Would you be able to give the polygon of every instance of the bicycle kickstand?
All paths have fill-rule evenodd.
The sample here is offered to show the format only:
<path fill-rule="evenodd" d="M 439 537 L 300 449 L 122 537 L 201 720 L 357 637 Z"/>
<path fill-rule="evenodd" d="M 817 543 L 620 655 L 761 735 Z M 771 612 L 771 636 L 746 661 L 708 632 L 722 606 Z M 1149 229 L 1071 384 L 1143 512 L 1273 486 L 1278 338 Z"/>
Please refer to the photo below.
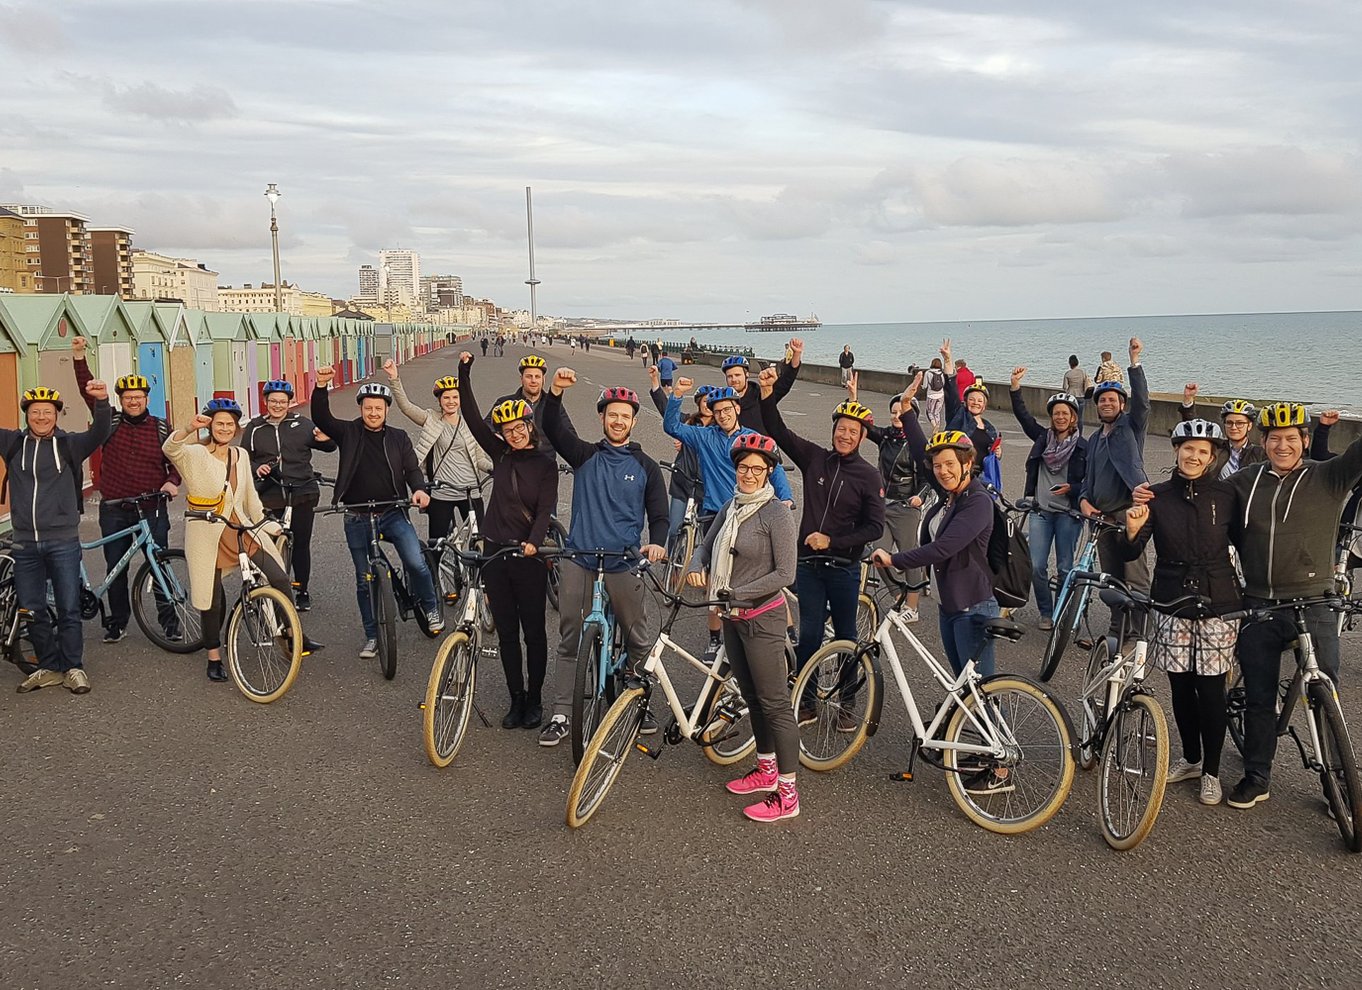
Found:
<path fill-rule="evenodd" d="M 485 728 L 492 728 L 492 723 L 475 700 L 473 706 L 476 714 Z"/>
<path fill-rule="evenodd" d="M 888 775 L 891 781 L 902 782 L 911 782 L 914 778 L 914 766 L 921 744 L 920 740 L 915 734 L 910 743 L 907 769 Z"/>

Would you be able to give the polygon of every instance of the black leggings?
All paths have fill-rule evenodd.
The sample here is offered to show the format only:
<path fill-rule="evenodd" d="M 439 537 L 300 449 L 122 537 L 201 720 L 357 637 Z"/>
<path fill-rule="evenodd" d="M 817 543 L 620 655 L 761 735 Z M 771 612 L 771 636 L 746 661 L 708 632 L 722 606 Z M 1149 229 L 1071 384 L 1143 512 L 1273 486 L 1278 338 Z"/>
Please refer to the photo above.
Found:
<path fill-rule="evenodd" d="M 1203 775 L 1219 776 L 1220 762 L 1227 725 L 1226 692 L 1226 676 L 1222 674 L 1206 676 L 1188 672 L 1176 673 L 1169 672 L 1169 677 L 1174 715 L 1182 741 L 1184 758 L 1192 763 L 1201 762 Z"/>
<path fill-rule="evenodd" d="M 440 538 L 448 536 L 452 529 L 456 510 L 466 518 L 471 510 L 471 501 L 466 499 L 456 500 L 431 499 L 426 511 L 428 518 L 428 539 L 432 542 Z"/>
<path fill-rule="evenodd" d="M 291 559 L 293 574 L 300 591 L 308 591 L 312 566 L 311 544 L 315 520 L 315 512 L 319 499 L 319 494 L 300 496 L 294 500 L 291 527 L 292 538 Z M 285 506 L 280 502 L 274 505 L 266 502 L 265 506 L 273 517 L 282 520 Z"/>
<path fill-rule="evenodd" d="M 749 620 L 725 619 L 722 628 L 727 658 L 748 707 L 758 753 L 775 753 L 779 772 L 792 775 L 798 770 L 799 732 L 788 689 L 788 667 L 785 651 L 786 609 L 780 607 Z"/>
<path fill-rule="evenodd" d="M 503 557 L 488 563 L 483 570 L 483 580 L 492 614 L 496 622 L 500 654 L 508 689 L 513 694 L 527 689 L 522 668 L 521 636 L 523 632 L 529 679 L 528 693 L 530 702 L 537 705 L 542 703 L 542 690 L 547 668 L 547 639 L 545 625 L 547 570 L 545 563 L 537 558 Z"/>
<path fill-rule="evenodd" d="M 221 570 L 215 573 L 212 603 L 208 610 L 200 612 L 203 636 L 204 649 L 217 649 L 221 647 L 221 628 L 226 616 L 226 607 Z M 251 561 L 265 573 L 270 585 L 284 594 L 292 601 L 292 587 L 287 575 L 273 557 L 263 549 L 257 549 L 250 557 Z M 295 520 L 297 510 L 295 506 Z"/>

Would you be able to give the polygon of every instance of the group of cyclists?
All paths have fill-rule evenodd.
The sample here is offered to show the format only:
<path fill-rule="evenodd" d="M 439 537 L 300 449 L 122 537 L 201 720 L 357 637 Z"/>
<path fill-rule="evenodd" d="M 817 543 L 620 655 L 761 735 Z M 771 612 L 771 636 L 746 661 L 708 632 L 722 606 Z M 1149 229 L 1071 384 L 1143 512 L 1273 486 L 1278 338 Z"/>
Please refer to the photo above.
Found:
<path fill-rule="evenodd" d="M 222 577 L 245 554 L 301 614 L 310 610 L 314 522 L 322 495 L 312 452 L 340 452 L 333 492 L 353 562 L 363 657 L 375 657 L 380 633 L 369 586 L 372 519 L 401 558 L 411 593 L 431 636 L 444 629 L 437 584 L 406 506 L 425 511 L 433 541 L 476 512 L 487 563 L 480 576 L 495 622 L 510 703 L 502 727 L 537 730 L 540 746 L 555 747 L 570 735 L 575 667 L 598 562 L 623 641 L 626 676 L 638 677 L 650 649 L 640 560 L 661 561 L 693 502 L 703 536 L 684 568 L 685 583 L 728 605 L 709 611 L 706 663 L 723 649 L 751 716 L 757 762 L 726 789 L 758 799 L 743 811 L 754 822 L 776 822 L 800 814 L 796 777 L 800 726 L 815 719 L 810 699 L 791 699 L 785 645 L 793 624 L 796 664 L 802 668 L 831 634 L 855 642 L 863 559 L 914 587 L 929 573 L 943 650 L 957 674 L 971 661 L 987 677 L 996 666 L 988 624 L 1000 615 L 990 548 L 1001 476 L 1002 433 L 988 417 L 989 387 L 980 379 L 958 390 L 950 343 L 889 402 L 882 424 L 860 400 L 854 371 L 824 425 L 799 436 L 786 423 L 779 406 L 800 375 L 803 341 L 790 340 L 784 361 L 760 370 L 739 354 L 722 361 L 723 384 L 700 385 L 659 361 L 649 366 L 649 396 L 675 446 L 672 480 L 634 438 L 641 396 L 626 384 L 605 387 L 595 400 L 600 432 L 575 426 L 563 402 L 579 375 L 531 353 L 519 360 L 519 386 L 483 407 L 474 396 L 474 354 L 460 352 L 455 373 L 433 380 L 431 409 L 412 399 L 393 361 L 356 391 L 353 418 L 331 408 L 334 368 L 320 368 L 306 416 L 286 380 L 262 383 L 262 414 L 249 419 L 233 398 L 215 398 L 177 431 L 147 411 L 150 382 L 136 373 L 116 380 L 114 406 L 85 363 L 85 340 L 75 338 L 72 357 L 93 425 L 72 435 L 55 427 L 64 400 L 51 388 L 23 392 L 24 431 L 0 431 L 12 507 L 14 582 L 20 607 L 27 610 L 37 669 L 17 686 L 21 693 L 55 685 L 86 694 L 79 593 L 82 462 L 99 451 L 100 531 L 109 536 L 143 513 L 162 547 L 170 542 L 167 503 L 183 490 L 190 509 L 184 539 L 193 609 L 200 615 L 209 679 L 221 682 Z M 1226 672 L 1237 661 L 1245 686 L 1245 773 L 1226 798 L 1233 808 L 1251 808 L 1269 797 L 1280 659 L 1298 634 L 1288 622 L 1266 622 L 1243 636 L 1233 612 L 1332 593 L 1339 517 L 1362 483 L 1362 440 L 1333 457 L 1327 438 L 1338 413 L 1321 414 L 1313 443 L 1304 406 L 1231 399 L 1210 419 L 1197 414 L 1198 385 L 1186 386 L 1182 418 L 1170 435 L 1176 464 L 1167 480 L 1152 479 L 1143 460 L 1151 403 L 1136 337 L 1123 375 L 1048 396 L 1043 415 L 1023 398 L 1024 366 L 1010 374 L 1010 408 L 1030 444 L 1025 473 L 1033 588 L 1041 630 L 1055 624 L 1053 583 L 1071 568 L 1085 517 L 1105 520 L 1098 543 L 1101 570 L 1156 602 L 1150 660 L 1167 674 L 1183 751 L 1168 780 L 1198 780 L 1203 804 L 1221 803 L 1220 760 L 1226 728 Z M 558 563 L 558 660 L 550 671 L 546 628 L 547 567 L 541 556 L 558 503 L 559 457 L 572 475 L 570 524 Z M 1321 667 L 1337 682 L 1340 633 L 1330 608 L 1315 604 L 1307 615 Z M 131 609 L 126 580 L 110 584 L 103 642 L 123 639 Z M 274 545 L 285 508 L 290 510 L 288 564 Z M 908 593 L 900 615 L 920 622 L 921 596 Z M 130 544 L 124 539 L 103 547 L 111 569 Z M 1006 775 L 982 775 L 970 787 L 1007 788 Z M 1163 612 L 1156 605 L 1191 594 L 1200 604 Z M 413 434 L 389 421 L 392 405 L 418 428 Z M 1116 605 L 1109 635 L 1132 635 Z M 1094 406 L 1099 423 L 1084 434 L 1083 405 Z M 787 472 L 795 469 L 803 482 L 797 500 Z M 168 639 L 177 634 L 173 613 L 163 613 Z M 304 651 L 322 648 L 304 633 Z"/>

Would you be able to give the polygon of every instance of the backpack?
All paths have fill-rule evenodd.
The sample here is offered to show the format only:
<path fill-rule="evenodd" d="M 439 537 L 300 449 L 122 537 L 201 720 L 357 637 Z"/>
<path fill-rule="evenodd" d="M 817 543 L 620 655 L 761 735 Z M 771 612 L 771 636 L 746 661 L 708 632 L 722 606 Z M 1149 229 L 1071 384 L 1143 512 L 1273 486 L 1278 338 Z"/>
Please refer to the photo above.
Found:
<path fill-rule="evenodd" d="M 929 392 L 940 392 L 944 391 L 945 381 L 944 373 L 939 370 L 933 369 L 928 371 L 926 382 L 926 387 Z"/>
<path fill-rule="evenodd" d="M 1000 607 L 1012 609 L 1023 607 L 1029 600 L 1032 587 L 1032 567 L 1029 550 L 1029 542 L 1023 528 L 1021 514 L 1007 513 L 995 498 L 993 505 L 994 523 L 988 544 L 987 559 L 994 576 L 993 590 Z"/>

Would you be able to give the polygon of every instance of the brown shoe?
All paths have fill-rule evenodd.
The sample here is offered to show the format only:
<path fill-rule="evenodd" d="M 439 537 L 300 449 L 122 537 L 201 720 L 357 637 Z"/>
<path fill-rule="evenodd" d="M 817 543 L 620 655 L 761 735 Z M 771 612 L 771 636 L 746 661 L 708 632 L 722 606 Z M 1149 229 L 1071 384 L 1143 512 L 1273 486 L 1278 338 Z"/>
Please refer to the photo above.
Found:
<path fill-rule="evenodd" d="M 87 693 L 92 689 L 88 677 L 82 668 L 71 668 L 64 675 L 64 686 L 73 693 L 79 695 Z"/>
<path fill-rule="evenodd" d="M 26 693 L 40 688 L 64 685 L 65 679 L 63 673 L 43 668 L 36 671 L 19 684 L 16 689 L 17 693 Z"/>

